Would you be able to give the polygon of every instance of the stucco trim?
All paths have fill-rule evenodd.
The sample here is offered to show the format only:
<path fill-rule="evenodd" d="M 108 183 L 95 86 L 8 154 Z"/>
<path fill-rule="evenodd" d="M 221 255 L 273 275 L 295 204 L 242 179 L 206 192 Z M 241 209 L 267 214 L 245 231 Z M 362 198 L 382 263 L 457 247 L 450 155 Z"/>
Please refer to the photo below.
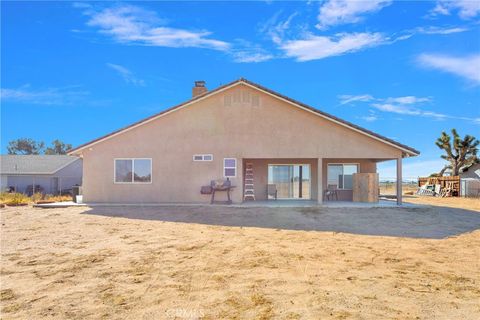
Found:
<path fill-rule="evenodd" d="M 189 106 L 197 102 L 234 87 L 238 85 L 243 84 L 278 99 L 318 116 L 359 133 L 370 137 L 400 150 L 407 156 L 415 156 L 420 154 L 420 152 L 412 148 L 385 137 L 324 112 L 285 96 L 267 88 L 252 82 L 243 78 L 241 78 L 232 82 L 200 95 L 188 101 L 165 110 L 159 113 L 108 134 L 86 143 L 68 151 L 68 155 L 81 155 L 81 151 L 103 141 L 114 137 L 118 135 L 155 120 L 161 117 Z"/>

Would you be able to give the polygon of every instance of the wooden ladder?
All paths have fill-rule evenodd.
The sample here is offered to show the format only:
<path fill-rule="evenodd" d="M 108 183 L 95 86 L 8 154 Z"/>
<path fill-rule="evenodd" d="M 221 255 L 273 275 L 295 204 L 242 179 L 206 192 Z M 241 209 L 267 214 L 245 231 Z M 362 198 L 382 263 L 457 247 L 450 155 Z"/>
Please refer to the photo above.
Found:
<path fill-rule="evenodd" d="M 254 187 L 254 179 L 253 164 L 251 163 L 246 163 L 245 175 L 244 184 L 244 200 L 255 200 Z"/>

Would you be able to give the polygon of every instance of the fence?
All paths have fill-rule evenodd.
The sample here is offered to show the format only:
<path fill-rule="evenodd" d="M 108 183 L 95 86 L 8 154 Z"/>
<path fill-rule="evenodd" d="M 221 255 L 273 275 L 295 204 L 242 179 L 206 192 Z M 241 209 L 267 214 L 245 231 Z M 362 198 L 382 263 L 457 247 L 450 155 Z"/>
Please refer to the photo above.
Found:
<path fill-rule="evenodd" d="M 460 195 L 463 197 L 471 197 L 480 198 L 480 179 L 466 178 L 462 179 L 461 180 L 461 188 Z"/>
<path fill-rule="evenodd" d="M 452 192 L 453 197 L 454 196 L 459 196 L 460 194 L 460 177 L 458 176 L 445 176 L 441 177 L 419 177 L 418 180 L 418 186 L 420 187 L 426 184 L 432 185 L 437 184 L 441 185 L 442 188 L 446 188 L 447 184 L 447 183 L 451 183 Z"/>

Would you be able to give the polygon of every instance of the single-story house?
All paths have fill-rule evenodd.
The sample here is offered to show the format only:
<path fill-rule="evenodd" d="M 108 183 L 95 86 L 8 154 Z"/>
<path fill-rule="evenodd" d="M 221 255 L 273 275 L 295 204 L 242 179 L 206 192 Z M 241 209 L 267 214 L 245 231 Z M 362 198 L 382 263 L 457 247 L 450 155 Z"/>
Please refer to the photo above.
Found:
<path fill-rule="evenodd" d="M 467 197 L 480 197 L 480 163 L 475 163 L 464 169 L 459 173 L 460 179 L 460 196 Z"/>
<path fill-rule="evenodd" d="M 75 156 L 63 155 L 0 155 L 0 169 L 1 191 L 4 192 L 8 190 L 28 194 L 35 192 L 40 192 L 46 194 L 59 194 L 71 190 L 73 185 L 82 185 L 82 180 L 83 162 L 81 158 Z"/>
<path fill-rule="evenodd" d="M 205 81 L 196 81 L 192 91 L 192 99 L 121 129 L 72 149 L 68 154 L 82 157 L 84 165 L 83 196 L 85 202 L 98 203 L 208 203 L 211 196 L 200 193 L 201 187 L 210 184 L 211 180 L 228 178 L 235 188 L 232 193 L 232 202 L 239 203 L 247 199 L 247 195 L 253 193 L 252 200 L 268 200 L 268 185 L 275 185 L 277 199 L 305 199 L 323 202 L 326 188 L 337 189 L 338 200 L 352 201 L 352 178 L 354 173 L 375 173 L 378 161 L 397 160 L 397 173 L 400 189 L 402 178 L 402 158 L 419 155 L 419 151 L 388 138 L 321 111 L 243 78 L 210 91 L 205 86 Z M 397 200 L 401 204 L 401 194 Z"/>
<path fill-rule="evenodd" d="M 463 169 L 462 172 L 459 173 L 460 179 L 465 178 L 480 179 L 480 163 L 475 163 Z"/>

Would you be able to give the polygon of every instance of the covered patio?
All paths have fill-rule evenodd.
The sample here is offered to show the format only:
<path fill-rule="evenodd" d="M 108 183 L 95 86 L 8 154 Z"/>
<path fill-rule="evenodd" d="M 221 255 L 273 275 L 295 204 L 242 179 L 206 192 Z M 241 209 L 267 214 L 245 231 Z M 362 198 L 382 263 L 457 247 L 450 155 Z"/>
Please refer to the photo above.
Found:
<path fill-rule="evenodd" d="M 369 193 L 375 195 L 375 200 L 370 202 L 380 204 L 378 200 L 379 191 L 378 186 L 377 163 L 382 161 L 395 160 L 397 169 L 396 180 L 396 205 L 402 205 L 402 158 L 389 159 L 337 158 L 243 158 L 242 163 L 242 183 L 243 205 L 272 205 L 270 200 L 283 202 L 282 206 L 293 204 L 297 206 L 313 206 L 319 204 L 324 204 L 332 206 L 346 206 L 353 203 L 361 204 L 359 197 L 355 196 L 355 192 Z M 354 178 L 355 174 L 370 174 L 371 180 L 376 180 L 374 184 L 357 184 L 354 189 Z M 391 205 L 392 201 L 381 201 L 385 205 Z"/>

